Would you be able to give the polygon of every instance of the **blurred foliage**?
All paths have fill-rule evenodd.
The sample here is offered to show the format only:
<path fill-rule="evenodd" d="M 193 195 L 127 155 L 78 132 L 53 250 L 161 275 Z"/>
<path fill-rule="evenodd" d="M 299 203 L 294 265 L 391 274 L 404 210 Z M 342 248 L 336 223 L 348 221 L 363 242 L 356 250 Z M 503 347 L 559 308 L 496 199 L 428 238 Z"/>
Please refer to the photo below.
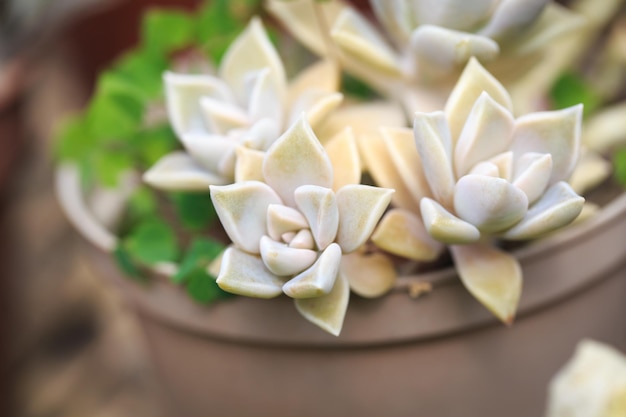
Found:
<path fill-rule="evenodd" d="M 626 188 L 626 149 L 621 149 L 614 153 L 613 158 L 614 174 L 619 183 Z"/>
<path fill-rule="evenodd" d="M 587 83 L 583 77 L 578 74 L 572 72 L 568 72 L 561 75 L 561 77 L 556 81 L 551 90 L 552 105 L 557 109 L 561 109 L 573 106 L 582 103 L 584 107 L 583 111 L 584 117 L 590 114 L 602 104 L 600 95 L 594 91 L 592 87 Z"/>
<path fill-rule="evenodd" d="M 118 59 L 111 67 L 100 74 L 91 100 L 85 110 L 64 121 L 57 132 L 57 155 L 60 160 L 76 163 L 81 170 L 83 183 L 86 188 L 118 186 L 123 174 L 130 171 L 143 172 L 166 154 L 179 148 L 180 144 L 166 120 L 151 122 L 151 113 L 156 108 L 164 109 L 162 75 L 170 66 L 174 57 L 195 50 L 217 65 L 231 42 L 246 26 L 250 17 L 260 10 L 262 0 L 207 0 L 193 13 L 178 9 L 153 8 L 146 13 L 141 24 L 139 45 Z M 207 303 L 225 296 L 207 271 L 208 264 L 223 251 L 224 245 L 208 238 L 195 239 L 188 245 L 181 244 L 180 230 L 192 234 L 200 234 L 219 224 L 208 193 L 160 193 L 146 186 L 139 186 L 130 198 L 126 215 L 123 220 L 120 242 L 113 255 L 121 269 L 131 278 L 141 280 L 146 278 L 146 268 L 162 262 L 181 262 L 179 272 L 172 278 L 174 282 L 184 286 L 196 302 Z"/>

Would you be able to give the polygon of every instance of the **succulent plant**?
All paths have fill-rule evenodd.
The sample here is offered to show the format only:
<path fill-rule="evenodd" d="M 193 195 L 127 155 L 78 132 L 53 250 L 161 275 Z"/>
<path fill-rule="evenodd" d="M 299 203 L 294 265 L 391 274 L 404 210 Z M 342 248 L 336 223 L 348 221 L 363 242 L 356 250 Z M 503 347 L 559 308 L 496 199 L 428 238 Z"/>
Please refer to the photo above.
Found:
<path fill-rule="evenodd" d="M 485 63 L 491 63 L 490 69 L 502 79 L 513 80 L 524 75 L 529 67 L 540 60 L 543 50 L 555 39 L 581 26 L 581 18 L 549 0 L 520 1 L 516 0 L 484 0 L 468 1 L 460 0 L 435 2 L 422 0 L 369 0 L 379 25 L 372 23 L 358 11 L 341 1 L 317 2 L 313 0 L 295 0 L 291 1 L 271 0 L 268 9 L 306 45 L 321 56 L 335 56 L 345 68 L 384 94 L 402 101 L 409 111 L 431 111 L 440 108 L 459 71 L 472 55 Z"/>
<path fill-rule="evenodd" d="M 584 202 L 566 182 L 578 162 L 582 105 L 563 110 L 533 113 L 514 119 L 511 110 L 511 100 L 504 87 L 475 60 L 471 59 L 454 89 L 445 107 L 445 112 L 416 113 L 413 130 L 399 128 L 385 129 L 379 142 L 361 143 L 361 149 L 372 175 L 380 186 L 395 188 L 394 201 L 396 208 L 387 213 L 371 238 L 377 245 L 388 252 L 421 261 L 434 260 L 448 244 L 461 281 L 474 296 L 504 322 L 510 323 L 513 319 L 521 290 L 521 269 L 514 256 L 496 247 L 493 242 L 500 239 L 519 240 L 536 238 L 572 222 L 581 212 Z"/>
<path fill-rule="evenodd" d="M 226 184 L 247 178 L 248 172 L 235 170 L 237 157 L 247 149 L 253 151 L 264 151 L 305 111 L 312 126 L 318 126 L 327 114 L 341 103 L 343 96 L 336 91 L 338 87 L 338 69 L 328 61 L 322 61 L 307 68 L 288 84 L 282 61 L 269 39 L 259 18 L 253 18 L 244 32 L 230 45 L 219 67 L 218 75 L 166 73 L 164 79 L 168 114 L 172 127 L 184 146 L 185 151 L 176 151 L 163 157 L 144 175 L 144 180 L 154 187 L 171 190 L 208 190 L 209 184 Z"/>
<path fill-rule="evenodd" d="M 626 415 L 626 358 L 623 353 L 607 345 L 591 340 L 583 340 L 578 344 L 574 356 L 552 380 L 550 384 L 546 417 L 614 417 Z"/>
<path fill-rule="evenodd" d="M 301 116 L 263 155 L 262 164 L 263 181 L 244 181 L 222 186 L 214 185 L 210 187 L 211 197 L 222 225 L 233 243 L 223 254 L 217 282 L 222 289 L 240 295 L 263 298 L 275 297 L 283 293 L 295 299 L 296 308 L 306 318 L 332 334 L 339 335 L 348 303 L 350 287 L 365 296 L 381 295 L 392 286 L 395 276 L 392 263 L 380 253 L 377 257 L 366 256 L 360 249 L 369 237 L 390 201 L 392 190 L 359 184 L 360 171 L 352 179 L 352 183 L 333 190 L 333 168 L 330 158 L 316 137 L 305 117 Z M 375 268 L 375 279 L 370 278 L 363 268 Z M 344 155 L 349 159 L 359 156 Z"/>

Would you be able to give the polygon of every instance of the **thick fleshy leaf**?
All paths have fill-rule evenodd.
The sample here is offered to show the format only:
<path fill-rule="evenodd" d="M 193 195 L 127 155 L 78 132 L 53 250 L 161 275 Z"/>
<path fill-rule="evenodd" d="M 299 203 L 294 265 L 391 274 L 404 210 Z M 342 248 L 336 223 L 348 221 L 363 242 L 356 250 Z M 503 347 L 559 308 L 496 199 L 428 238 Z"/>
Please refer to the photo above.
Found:
<path fill-rule="evenodd" d="M 295 299 L 295 305 L 299 313 L 309 321 L 335 336 L 339 336 L 342 328 L 345 315 L 348 305 L 350 293 L 350 288 L 347 279 L 339 272 L 332 291 L 327 295 L 315 298 L 301 299 Z"/>
<path fill-rule="evenodd" d="M 497 232 L 510 227 L 523 218 L 528 208 L 528 198 L 524 192 L 507 181 L 500 178 L 473 174 L 462 177 L 455 186 L 454 205 L 456 214 L 462 219 L 472 224 L 482 231 L 489 233 Z"/>
<path fill-rule="evenodd" d="M 474 244 L 472 245 L 455 245 L 451 247 L 451 251 L 457 271 L 464 285 L 472 295 L 504 323 L 509 324 L 513 322 L 522 289 L 522 272 L 518 261 L 510 254 L 489 245 Z"/>
<path fill-rule="evenodd" d="M 395 271 L 393 262 L 388 257 L 381 253 L 366 254 L 359 252 L 354 253 L 343 256 L 341 261 L 340 270 L 341 274 L 346 277 L 353 292 L 365 298 L 376 298 L 385 294 L 391 290 L 395 284 L 397 275 Z"/>
<path fill-rule="evenodd" d="M 251 73 L 262 69 L 269 68 L 271 81 L 279 92 L 281 97 L 286 93 L 286 78 L 282 61 L 267 35 L 260 19 L 255 17 L 250 22 L 244 32 L 235 39 L 226 52 L 220 64 L 219 75 L 232 89 L 240 103 L 246 102 L 248 97 L 247 86 L 247 78 Z"/>
<path fill-rule="evenodd" d="M 475 103 L 462 130 L 455 149 L 454 158 L 457 178 L 463 176 L 478 163 L 489 159 L 507 150 L 511 142 L 514 125 L 514 118 L 510 112 L 491 98 L 487 93 L 483 92 Z"/>
<path fill-rule="evenodd" d="M 354 134 L 358 142 L 361 135 L 371 135 L 376 132 L 383 126 L 407 126 L 406 117 L 403 109 L 398 105 L 392 102 L 382 101 L 374 101 L 355 104 L 352 103 L 343 105 L 328 116 L 322 125 L 317 127 L 315 131 L 320 139 L 331 138 L 339 132 L 343 130 L 348 126 L 352 127 Z"/>
<path fill-rule="evenodd" d="M 388 152 L 391 157 L 397 171 L 411 195 L 414 201 L 419 201 L 423 197 L 431 196 L 431 192 L 430 187 L 422 169 L 422 162 L 415 145 L 415 139 L 413 131 L 408 128 L 381 128 L 380 131 L 387 147 Z"/>
<path fill-rule="evenodd" d="M 553 184 L 562 180 L 567 180 L 572 173 L 577 163 L 579 155 L 582 112 L 582 104 L 562 110 L 533 113 L 521 117 L 517 119 L 511 146 L 515 159 L 528 152 L 548 153 L 552 154 L 552 173 L 549 183 Z"/>
<path fill-rule="evenodd" d="M 454 145 L 474 104 L 481 94 L 485 92 L 494 100 L 508 110 L 512 112 L 512 101 L 507 91 L 498 80 L 494 77 L 474 58 L 470 58 L 467 64 L 450 95 L 445 106 L 445 113 L 448 120 L 452 140 Z"/>
<path fill-rule="evenodd" d="M 326 93 L 331 93 L 335 92 L 339 89 L 340 75 L 340 71 L 337 65 L 331 59 L 325 59 L 317 62 L 301 71 L 289 84 L 288 89 L 288 98 L 289 108 L 292 108 L 294 103 L 304 94 L 308 91 L 316 91 Z"/>
<path fill-rule="evenodd" d="M 444 247 L 442 244 L 431 237 L 426 230 L 424 224 L 417 215 L 405 210 L 399 209 L 391 209 L 383 218 L 376 228 L 371 238 L 375 245 L 384 250 L 395 255 L 414 260 L 427 262 L 435 260 L 441 253 Z"/>
<path fill-rule="evenodd" d="M 577 194 L 581 195 L 589 190 L 593 189 L 600 184 L 610 176 L 613 169 L 611 162 L 607 160 L 600 155 L 589 151 L 584 151 L 573 173 L 569 180 L 569 183 Z"/>
<path fill-rule="evenodd" d="M 152 186 L 159 189 L 175 191 L 208 191 L 210 185 L 221 185 L 229 182 L 228 179 L 200 167 L 187 153 L 180 151 L 176 151 L 163 157 L 147 171 L 143 175 L 143 181 Z"/>
<path fill-rule="evenodd" d="M 445 116 L 441 111 L 430 113 L 416 113 L 414 121 L 414 131 L 416 147 L 421 158 L 424 175 L 430 186 L 433 196 L 445 207 L 451 207 L 453 197 L 455 178 L 452 165 L 451 156 L 451 139 Z"/>
<path fill-rule="evenodd" d="M 295 248 L 291 247 L 284 243 L 276 241 L 267 236 L 263 236 L 260 241 L 260 251 L 261 257 L 265 265 L 270 272 L 278 276 L 291 276 L 299 273 L 310 267 L 317 260 L 317 252 L 310 249 Z"/>
<path fill-rule="evenodd" d="M 535 238 L 562 227 L 572 222 L 581 213 L 585 199 L 577 195 L 567 183 L 563 182 L 558 182 L 549 188 L 537 202 L 531 206 L 526 215 L 519 223 L 504 233 L 503 237 L 512 240 L 519 240 Z"/>
<path fill-rule="evenodd" d="M 327 154 L 310 127 L 304 116 L 303 116 L 292 126 L 268 149 L 263 165 L 263 171 L 266 182 L 276 191 L 287 205 L 295 206 L 294 192 L 300 185 L 316 185 L 328 188 L 332 187 L 333 175 L 332 166 Z"/>
<path fill-rule="evenodd" d="M 552 379 L 549 386 L 549 391 L 545 417 L 618 417 L 626 415 L 626 357 L 623 352 L 610 345 L 589 339 L 584 339 L 578 343 L 574 355 Z"/>
<path fill-rule="evenodd" d="M 333 243 L 324 250 L 312 266 L 293 278 L 283 285 L 283 292 L 293 298 L 309 298 L 320 297 L 330 293 L 338 276 L 342 255 L 341 249 L 337 244 Z"/>
<path fill-rule="evenodd" d="M 211 186 L 210 190 L 213 203 L 221 223 L 233 243 L 240 248 L 252 254 L 259 254 L 259 244 L 261 237 L 267 233 L 267 209 L 272 204 L 283 204 L 279 196 L 265 183 L 254 181 L 249 181 L 223 186 Z"/>
<path fill-rule="evenodd" d="M 224 253 L 221 259 L 220 271 L 217 280 L 217 284 L 224 290 L 231 293 L 252 297 L 263 298 L 272 298 L 281 294 L 284 281 L 271 273 L 266 268 L 261 258 L 242 251 L 234 247 L 229 247 Z"/>
<path fill-rule="evenodd" d="M 336 242 L 340 245 L 343 252 L 348 253 L 353 252 L 366 242 L 391 201 L 393 190 L 382 188 L 358 184 L 352 184 L 344 187 L 339 190 L 336 195 L 339 212 L 339 225 Z"/>
<path fill-rule="evenodd" d="M 263 118 L 257 121 L 251 126 L 238 132 L 231 132 L 236 139 L 237 140 L 246 147 L 262 151 L 266 151 L 278 138 L 283 131 L 282 125 L 280 125 L 276 119 Z"/>
<path fill-rule="evenodd" d="M 302 229 L 309 227 L 306 218 L 297 210 L 293 208 L 278 204 L 270 204 L 267 209 L 267 228 L 269 236 L 273 239 L 279 240 L 284 233 L 291 232 L 296 232 Z"/>
<path fill-rule="evenodd" d="M 462 30 L 468 30 L 472 29 L 485 20 L 493 10 L 498 1 L 496 0 L 476 0 L 472 1 L 462 0 L 439 0 L 437 1 L 411 1 L 413 8 L 415 21 L 420 25 L 436 25 L 441 27 Z"/>
<path fill-rule="evenodd" d="M 343 97 L 342 93 L 332 92 L 327 92 L 316 90 L 310 90 L 305 92 L 296 100 L 292 104 L 289 109 L 290 113 L 289 124 L 293 124 L 302 113 L 305 113 L 310 125 L 314 128 L 321 124 L 327 116 L 341 104 Z"/>
<path fill-rule="evenodd" d="M 418 212 L 419 208 L 418 202 L 414 200 L 411 192 L 397 170 L 394 162 L 390 155 L 386 144 L 381 133 L 377 132 L 367 135 L 361 135 L 357 143 L 362 157 L 369 173 L 379 186 L 395 190 L 392 199 L 394 206 L 405 209 L 412 212 Z"/>
<path fill-rule="evenodd" d="M 510 151 L 506 151 L 489 159 L 488 161 L 494 164 L 498 167 L 499 177 L 504 179 L 508 181 L 512 181 L 514 168 L 513 165 L 513 153 Z"/>
<path fill-rule="evenodd" d="M 328 45 L 325 39 L 326 36 L 324 32 L 330 28 L 339 15 L 346 7 L 343 2 L 335 1 L 316 2 L 309 0 L 292 0 L 288 1 L 280 0 L 269 0 L 266 5 L 266 9 L 275 17 L 301 42 L 317 54 L 323 56 L 329 56 Z M 324 24 L 320 22 L 320 15 L 324 17 Z"/>
<path fill-rule="evenodd" d="M 550 2 L 536 20 L 525 32 L 523 36 L 518 38 L 515 43 L 512 38 L 510 42 L 513 46 L 508 48 L 518 54 L 529 54 L 539 51 L 555 40 L 583 27 L 587 22 L 584 16 L 582 16 L 554 2 Z"/>
<path fill-rule="evenodd" d="M 411 48 L 418 66 L 441 72 L 448 72 L 466 63 L 470 57 L 475 57 L 484 62 L 492 61 L 499 53 L 499 45 L 488 37 L 447 29 L 439 26 L 423 25 L 413 32 L 411 39 Z"/>
<path fill-rule="evenodd" d="M 215 77 L 207 75 L 203 75 L 179 74 L 171 72 L 166 72 L 163 77 L 164 82 L 167 107 L 169 119 L 176 133 L 180 136 L 183 134 L 191 132 L 204 132 L 208 129 L 203 119 L 203 112 L 200 106 L 200 100 L 204 97 L 211 97 L 222 102 L 229 103 L 234 103 L 234 97 L 226 84 L 221 80 Z"/>
<path fill-rule="evenodd" d="M 478 32 L 481 34 L 497 40 L 503 40 L 510 36 L 518 35 L 523 30 L 535 22 L 550 0 L 505 0 L 500 2 L 488 24 Z"/>
<path fill-rule="evenodd" d="M 280 90 L 272 78 L 272 74 L 269 68 L 265 68 L 258 71 L 254 78 L 253 86 L 250 91 L 248 103 L 248 112 L 251 120 L 256 121 L 267 118 L 267 119 L 276 120 L 278 125 L 283 125 L 284 113 L 284 96 L 283 98 L 284 91 Z"/>
<path fill-rule="evenodd" d="M 194 132 L 181 135 L 180 139 L 188 153 L 193 159 L 195 163 L 209 171 L 214 172 L 226 178 L 233 178 L 235 158 L 235 154 L 237 143 L 228 137 L 197 132 Z"/>
<path fill-rule="evenodd" d="M 313 237 L 317 245 L 318 250 L 323 250 L 334 241 L 337 235 L 339 220 L 340 220 L 337 200 L 334 193 L 331 189 L 323 187 L 311 185 L 304 185 L 297 188 L 294 193 L 296 205 L 307 221 Z"/>
<path fill-rule="evenodd" d="M 421 199 L 421 212 L 424 223 L 425 229 L 430 236 L 440 242 L 448 244 L 464 244 L 477 241 L 481 236 L 480 231 L 473 225 L 455 216 L 434 200 L 427 198 Z"/>
<path fill-rule="evenodd" d="M 590 150 L 600 153 L 604 153 L 612 149 L 626 145 L 626 102 L 604 108 L 593 113 L 585 122 L 583 126 L 583 144 Z"/>
<path fill-rule="evenodd" d="M 394 50 L 388 45 L 384 39 L 370 23 L 354 10 L 346 8 L 341 13 L 332 27 L 331 36 L 338 47 L 341 51 L 359 60 L 365 65 L 372 66 L 382 73 L 399 74 L 402 72 L 399 59 Z"/>
<path fill-rule="evenodd" d="M 497 165 L 490 161 L 483 161 L 475 165 L 468 174 L 482 175 L 496 177 L 500 177 L 499 169 Z"/>
<path fill-rule="evenodd" d="M 306 249 L 314 247 L 314 240 L 311 231 L 308 229 L 302 229 L 295 234 L 289 241 L 289 246 L 293 248 L 297 248 Z"/>
<path fill-rule="evenodd" d="M 335 191 L 346 185 L 359 183 L 361 178 L 361 166 L 359 154 L 352 127 L 346 127 L 327 142 L 324 147 L 332 164 L 334 173 L 332 189 Z"/>
<path fill-rule="evenodd" d="M 226 135 L 229 131 L 249 125 L 251 121 L 249 116 L 240 106 L 210 97 L 200 97 L 199 103 L 205 122 L 210 132 L 219 135 Z M 193 130 L 191 134 L 197 134 Z"/>
<path fill-rule="evenodd" d="M 550 154 L 526 153 L 516 161 L 514 185 L 526 193 L 528 198 L 529 204 L 533 204 L 543 193 L 547 187 L 551 175 L 552 167 L 552 159 Z"/>
<path fill-rule="evenodd" d="M 395 40 L 396 44 L 401 45 L 407 44 L 415 25 L 413 21 L 410 8 L 411 4 L 407 1 L 373 0 L 369 1 L 377 18 L 382 24 L 389 35 Z"/>
<path fill-rule="evenodd" d="M 234 176 L 235 182 L 252 181 L 263 181 L 262 165 L 265 156 L 265 152 L 252 149 L 242 146 L 238 146 L 236 149 L 236 160 Z"/>

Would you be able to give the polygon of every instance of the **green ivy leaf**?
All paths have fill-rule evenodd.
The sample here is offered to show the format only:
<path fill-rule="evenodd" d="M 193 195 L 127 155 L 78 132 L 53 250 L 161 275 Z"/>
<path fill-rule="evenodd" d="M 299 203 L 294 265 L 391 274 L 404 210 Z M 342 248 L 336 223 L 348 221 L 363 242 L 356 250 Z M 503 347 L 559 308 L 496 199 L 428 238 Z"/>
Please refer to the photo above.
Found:
<path fill-rule="evenodd" d="M 135 151 L 140 162 L 144 167 L 149 167 L 155 164 L 160 158 L 176 149 L 180 148 L 180 143 L 177 138 L 172 129 L 169 125 L 164 125 L 141 130 L 135 135 L 129 143 Z"/>
<path fill-rule="evenodd" d="M 179 249 L 175 234 L 169 225 L 163 221 L 157 218 L 150 218 L 142 222 L 135 228 L 131 232 L 124 240 L 124 247 L 133 259 L 148 265 L 152 265 L 159 262 L 174 261 L 178 258 L 179 253 Z"/>
<path fill-rule="evenodd" d="M 193 241 L 186 252 L 177 272 L 172 278 L 173 281 L 177 283 L 182 283 L 187 281 L 194 270 L 200 269 L 205 270 L 212 261 L 223 252 L 225 248 L 223 244 L 210 239 L 202 238 L 198 238 Z"/>
<path fill-rule="evenodd" d="M 217 0 L 210 2 L 206 2 L 204 7 L 201 8 L 198 14 L 198 42 L 203 45 L 205 50 L 216 64 L 219 62 L 230 44 L 245 27 L 248 16 L 243 19 L 237 17 L 233 9 L 236 2 L 225 0 Z M 248 9 L 254 7 L 249 4 Z"/>
<path fill-rule="evenodd" d="M 619 183 L 626 187 L 626 149 L 622 149 L 614 153 L 613 157 L 614 173 L 615 177 Z"/>
<path fill-rule="evenodd" d="M 170 196 L 174 204 L 178 216 L 183 226 L 188 229 L 194 231 L 202 230 L 210 224 L 216 217 L 216 213 L 207 189 L 207 193 L 191 193 L 187 192 L 171 193 Z"/>
<path fill-rule="evenodd" d="M 138 280 L 143 280 L 146 278 L 142 273 L 140 268 L 134 261 L 130 255 L 122 245 L 118 245 L 113 252 L 113 256 L 118 266 L 126 276 Z"/>
<path fill-rule="evenodd" d="M 162 80 L 162 74 L 168 69 L 168 63 L 166 56 L 150 53 L 150 51 L 143 49 L 139 49 L 123 57 L 115 66 L 113 73 L 120 82 L 128 86 L 137 93 L 145 101 L 152 100 L 162 96 L 163 85 Z"/>
<path fill-rule="evenodd" d="M 204 269 L 194 269 L 188 276 L 188 280 L 186 288 L 189 295 L 197 302 L 203 304 L 208 304 L 214 301 L 232 296 L 233 295 L 222 290 L 217 284 L 214 278 L 209 275 Z"/>
<path fill-rule="evenodd" d="M 166 54 L 171 51 L 188 45 L 194 41 L 196 37 L 196 23 L 192 16 L 184 12 L 164 9 L 155 9 L 148 12 L 142 23 L 142 39 L 144 47 L 148 50 L 154 53 Z"/>
<path fill-rule="evenodd" d="M 584 115 L 591 114 L 601 103 L 601 98 L 587 83 L 580 75 L 573 73 L 565 73 L 554 84 L 551 91 L 551 95 L 554 107 L 558 109 L 562 109 L 576 105 L 580 103 L 584 104 Z"/>
<path fill-rule="evenodd" d="M 122 94 L 115 92 L 99 90 L 90 105 L 87 111 L 87 116 L 89 124 L 90 132 L 96 139 L 105 141 L 118 140 L 130 136 L 140 128 L 142 120 L 144 108 L 141 102 L 129 94 Z"/>
<path fill-rule="evenodd" d="M 88 124 L 85 118 L 80 115 L 76 115 L 62 122 L 57 134 L 57 145 L 56 150 L 57 156 L 63 160 L 79 160 L 87 158 L 94 146 L 94 138 L 89 132 Z"/>
<path fill-rule="evenodd" d="M 106 187 L 114 187 L 118 185 L 121 174 L 133 168 L 134 164 L 134 160 L 128 153 L 102 150 L 102 151 L 94 155 L 94 160 L 96 176 L 100 184 Z"/>

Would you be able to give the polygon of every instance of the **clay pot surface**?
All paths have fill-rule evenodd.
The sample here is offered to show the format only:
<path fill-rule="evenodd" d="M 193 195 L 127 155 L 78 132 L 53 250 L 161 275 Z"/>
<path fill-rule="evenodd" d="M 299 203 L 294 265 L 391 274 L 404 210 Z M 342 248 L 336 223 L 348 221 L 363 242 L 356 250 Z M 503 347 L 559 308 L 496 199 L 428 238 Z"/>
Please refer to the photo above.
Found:
<path fill-rule="evenodd" d="M 375 301 L 352 296 L 341 336 L 335 339 L 297 315 L 291 299 L 258 300 L 240 297 L 205 307 L 194 304 L 184 292 L 161 277 L 144 286 L 122 277 L 108 255 L 92 246 L 86 248 L 100 274 L 120 287 L 139 316 L 161 376 L 182 416 L 387 416 L 497 416 L 522 417 L 543 415 L 549 380 L 570 357 L 577 342 L 586 336 L 626 350 L 626 194 L 622 194 L 590 220 L 518 250 L 524 274 L 524 288 L 517 319 L 510 328 L 501 324 L 466 292 L 452 268 L 428 274 L 401 278 L 404 282 L 417 279 L 434 282 L 433 292 L 412 300 L 405 291 L 395 291 Z"/>

